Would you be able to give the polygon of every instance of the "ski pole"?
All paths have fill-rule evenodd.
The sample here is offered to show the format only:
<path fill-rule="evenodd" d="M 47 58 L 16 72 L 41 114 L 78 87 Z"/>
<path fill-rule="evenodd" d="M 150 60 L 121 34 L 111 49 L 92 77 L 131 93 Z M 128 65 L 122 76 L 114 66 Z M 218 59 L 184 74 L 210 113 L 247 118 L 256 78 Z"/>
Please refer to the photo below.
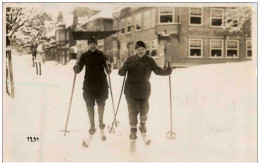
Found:
<path fill-rule="evenodd" d="M 70 101 L 69 108 L 68 112 L 67 117 L 65 128 L 65 130 L 61 130 L 63 133 L 64 131 L 64 135 L 65 137 L 67 132 L 70 133 L 70 131 L 67 131 L 67 127 L 69 118 L 70 112 L 72 101 L 74 89 L 75 86 L 76 76 L 77 73 L 75 71 L 74 76 L 74 78 L 73 83 L 71 96 Z M 78 66 L 78 61 L 77 59 L 76 66 Z"/>
<path fill-rule="evenodd" d="M 115 121 L 118 111 L 119 107 L 122 94 L 125 82 L 125 81 L 127 74 L 124 76 L 124 78 L 122 86 L 120 95 L 118 103 L 117 108 L 114 119 L 111 126 L 112 127 L 108 126 L 108 130 L 110 134 L 115 133 L 114 127 L 114 123 L 116 125 L 115 123 L 117 122 Z"/>
<path fill-rule="evenodd" d="M 116 116 L 114 104 L 113 95 L 112 90 L 112 86 L 111 81 L 110 74 L 108 74 L 109 82 L 110 91 L 112 103 L 113 110 L 114 116 L 115 126 L 117 127 L 119 123 L 120 122 L 116 120 Z M 107 61 L 106 63 L 108 68 L 108 66 L 109 62 Z"/>
<path fill-rule="evenodd" d="M 176 138 L 176 134 L 172 129 L 172 103 L 171 88 L 171 74 L 169 74 L 169 83 L 170 97 L 170 120 L 171 124 L 170 125 L 171 129 L 170 127 L 171 130 L 167 132 L 166 137 L 168 138 L 166 139 L 173 140 Z M 170 64 L 168 61 L 168 66 L 170 66 Z"/>

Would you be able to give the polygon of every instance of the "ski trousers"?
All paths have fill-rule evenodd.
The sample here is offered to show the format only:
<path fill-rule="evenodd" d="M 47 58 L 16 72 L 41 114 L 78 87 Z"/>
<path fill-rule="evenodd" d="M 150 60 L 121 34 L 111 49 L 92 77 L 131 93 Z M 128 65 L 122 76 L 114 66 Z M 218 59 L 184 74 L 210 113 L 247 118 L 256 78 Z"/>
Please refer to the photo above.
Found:
<path fill-rule="evenodd" d="M 144 99 L 135 99 L 130 97 L 126 95 L 127 104 L 128 104 L 129 121 L 130 121 L 129 123 L 131 127 L 132 128 L 137 126 L 138 122 L 138 117 L 137 119 L 139 112 L 140 114 L 140 123 L 144 125 L 147 119 L 147 115 L 149 110 L 149 97 Z"/>
<path fill-rule="evenodd" d="M 95 102 L 97 103 L 98 107 L 99 122 L 99 126 L 101 129 L 105 127 L 104 123 L 103 122 L 103 117 L 105 106 L 105 102 L 108 97 L 108 89 L 100 91 L 84 90 L 83 92 L 83 96 L 86 103 L 88 113 L 90 122 L 91 128 L 90 130 L 94 130 L 95 126 L 94 115 L 94 108 Z"/>

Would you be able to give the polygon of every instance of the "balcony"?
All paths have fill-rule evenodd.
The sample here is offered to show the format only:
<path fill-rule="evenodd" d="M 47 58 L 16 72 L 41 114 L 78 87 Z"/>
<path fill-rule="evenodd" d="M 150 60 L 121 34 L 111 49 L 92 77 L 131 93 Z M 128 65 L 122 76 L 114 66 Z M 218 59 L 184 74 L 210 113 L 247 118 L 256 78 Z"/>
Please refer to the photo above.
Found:
<path fill-rule="evenodd" d="M 155 33 L 158 35 L 165 36 L 176 35 L 180 34 L 180 24 L 157 24 L 155 27 Z"/>

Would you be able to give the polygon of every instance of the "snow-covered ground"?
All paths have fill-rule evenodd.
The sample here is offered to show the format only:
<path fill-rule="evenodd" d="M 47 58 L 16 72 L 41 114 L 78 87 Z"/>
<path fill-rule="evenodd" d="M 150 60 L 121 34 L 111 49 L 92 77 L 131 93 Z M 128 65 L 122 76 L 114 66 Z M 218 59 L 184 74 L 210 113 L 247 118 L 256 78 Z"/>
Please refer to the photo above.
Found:
<path fill-rule="evenodd" d="M 235 162 L 242 161 L 257 161 L 257 130 L 256 69 L 253 62 L 228 63 L 197 66 L 174 70 L 172 74 L 173 128 L 177 135 L 176 140 L 168 140 L 165 135 L 170 129 L 169 77 L 157 76 L 153 74 L 151 78 L 152 92 L 150 99 L 150 109 L 147 124 L 148 134 L 153 142 L 148 146 L 143 143 L 139 132 L 136 146 L 136 153 L 129 153 L 129 130 L 127 105 L 124 95 L 122 98 L 117 118 L 120 122 L 115 134 L 111 135 L 106 132 L 107 138 L 106 142 L 101 141 L 98 126 L 97 111 L 95 115 L 97 130 L 89 149 L 81 146 L 83 138 L 88 135 L 89 124 L 87 112 L 82 95 L 82 88 L 84 72 L 80 73 L 77 77 L 68 128 L 71 132 L 64 137 L 62 131 L 65 127 L 74 74 L 72 70 L 75 60 L 66 65 L 57 64 L 53 60 L 42 65 L 42 76 L 36 75 L 35 70 L 32 66 L 31 55 L 13 55 L 13 67 L 15 86 L 15 99 L 11 99 L 5 92 L 5 82 L 3 88 L 3 161 L 65 161 L 69 162 L 102 161 L 142 161 L 157 162 L 168 161 L 172 162 L 189 161 L 205 162 L 212 161 L 231 161 Z M 124 77 L 117 75 L 117 70 L 113 70 L 111 76 L 115 105 L 118 100 Z M 106 103 L 105 118 L 106 125 L 110 126 L 113 119 L 113 112 L 110 95 Z M 40 137 L 38 142 L 28 142 L 27 137 Z"/>

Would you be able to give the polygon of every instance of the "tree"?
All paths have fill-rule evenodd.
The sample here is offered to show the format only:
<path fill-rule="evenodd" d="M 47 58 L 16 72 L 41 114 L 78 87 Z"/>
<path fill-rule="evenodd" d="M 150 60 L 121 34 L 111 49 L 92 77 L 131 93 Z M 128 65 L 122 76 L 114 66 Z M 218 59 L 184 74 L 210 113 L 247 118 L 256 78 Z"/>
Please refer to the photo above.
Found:
<path fill-rule="evenodd" d="M 37 43 L 44 42 L 45 40 L 45 36 L 46 32 L 44 24 L 44 21 L 40 19 L 40 16 L 42 15 L 36 15 L 29 21 L 25 22 L 23 26 L 19 29 L 15 36 L 16 36 L 17 42 L 19 46 L 23 46 L 24 48 L 28 47 L 34 42 L 39 42 Z"/>
<path fill-rule="evenodd" d="M 27 22 L 33 18 L 35 16 L 33 16 L 36 11 L 34 8 L 26 9 L 28 8 L 14 7 L 7 7 L 6 10 L 6 34 L 9 39 L 12 38 L 13 34 Z"/>
<path fill-rule="evenodd" d="M 6 7 L 6 47 L 7 45 L 6 52 L 6 91 L 8 95 L 14 98 L 14 81 L 12 67 L 12 60 L 10 46 L 11 45 L 10 43 L 13 36 L 16 32 L 27 24 L 30 26 L 31 22 L 28 21 L 32 21 L 33 24 L 33 17 L 34 18 L 37 12 L 37 10 L 33 8 L 29 8 L 15 7 Z M 11 91 L 12 92 L 9 92 L 8 83 L 10 83 Z M 9 78 L 10 75 L 10 80 Z"/>
<path fill-rule="evenodd" d="M 249 34 L 250 36 L 251 28 L 252 11 L 251 7 L 240 7 L 236 8 L 231 8 L 227 9 L 226 16 L 226 23 L 224 28 L 226 29 L 228 28 L 230 32 L 241 32 L 245 34 Z"/>

